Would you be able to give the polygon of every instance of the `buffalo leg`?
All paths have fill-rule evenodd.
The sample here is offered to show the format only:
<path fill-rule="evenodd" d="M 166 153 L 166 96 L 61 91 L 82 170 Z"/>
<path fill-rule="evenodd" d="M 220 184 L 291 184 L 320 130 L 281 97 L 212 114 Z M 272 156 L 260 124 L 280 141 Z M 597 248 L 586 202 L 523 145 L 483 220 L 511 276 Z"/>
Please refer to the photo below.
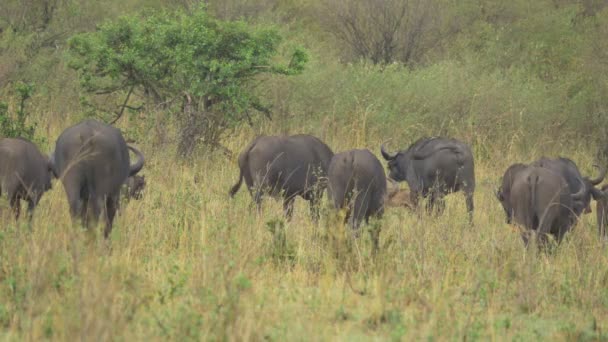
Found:
<path fill-rule="evenodd" d="M 66 182 L 66 178 L 64 178 L 64 187 L 68 200 L 70 212 L 70 215 L 72 219 L 72 224 L 76 225 L 79 217 L 81 221 L 80 224 L 85 225 L 85 216 L 87 204 L 83 196 L 84 191 L 81 187 L 80 182 L 76 179 Z"/>
<path fill-rule="evenodd" d="M 319 222 L 320 216 L 320 210 L 319 206 L 320 204 L 318 200 L 316 199 L 309 201 L 310 209 L 310 215 L 313 222 L 313 223 L 317 224 Z"/>
<path fill-rule="evenodd" d="M 16 220 L 18 220 L 20 216 L 20 196 L 16 193 L 10 197 L 10 205 L 12 209 Z"/>
<path fill-rule="evenodd" d="M 596 202 L 597 220 L 599 237 L 605 240 L 607 232 L 606 229 L 608 225 L 608 200 L 602 198 Z"/>
<path fill-rule="evenodd" d="M 88 201 L 87 220 L 87 229 L 90 229 L 96 226 L 102 211 L 102 208 L 105 207 L 105 200 L 102 198 L 100 198 L 96 195 L 90 196 Z"/>
<path fill-rule="evenodd" d="M 473 192 L 465 192 L 466 205 L 470 223 L 473 223 L 474 202 L 473 196 Z"/>
<path fill-rule="evenodd" d="M 260 214 L 261 214 L 262 208 L 261 209 L 262 197 L 262 190 L 261 188 L 257 188 L 254 193 L 253 199 L 255 204 L 257 213 Z"/>
<path fill-rule="evenodd" d="M 437 214 L 438 215 L 442 215 L 445 210 L 445 206 L 446 206 L 444 197 L 442 196 L 444 195 L 437 195 L 434 200 L 434 209 Z"/>
<path fill-rule="evenodd" d="M 286 198 L 285 197 L 283 204 L 284 213 L 287 219 L 287 220 L 291 220 L 293 215 L 293 211 L 295 199 L 295 197 L 291 196 Z"/>
<path fill-rule="evenodd" d="M 529 243 L 529 241 L 530 235 L 528 231 L 523 231 L 525 232 L 521 232 L 521 237 L 525 247 L 527 247 Z"/>
<path fill-rule="evenodd" d="M 313 191 L 309 199 L 310 210 L 310 214 L 312 221 L 316 224 L 317 224 L 320 218 L 320 206 L 321 192 L 319 191 Z"/>
<path fill-rule="evenodd" d="M 364 192 L 356 194 L 352 203 L 353 206 L 352 211 L 352 215 L 350 218 L 350 223 L 353 230 L 357 231 L 362 221 L 366 216 L 369 206 L 370 195 Z"/>
<path fill-rule="evenodd" d="M 433 191 L 429 194 L 428 199 L 426 205 L 426 209 L 428 214 L 430 215 L 435 214 L 435 210 L 439 215 L 443 210 L 441 207 L 442 195 L 435 191 Z"/>
<path fill-rule="evenodd" d="M 104 238 L 108 238 L 111 232 L 116 212 L 118 208 L 118 196 L 108 196 L 106 199 L 105 208 L 104 213 L 105 211 L 105 223 Z"/>
<path fill-rule="evenodd" d="M 33 217 L 33 212 L 39 201 L 40 197 L 41 196 L 38 196 L 34 198 L 29 197 L 27 201 L 28 203 L 28 221 L 32 222 L 31 221 Z"/>

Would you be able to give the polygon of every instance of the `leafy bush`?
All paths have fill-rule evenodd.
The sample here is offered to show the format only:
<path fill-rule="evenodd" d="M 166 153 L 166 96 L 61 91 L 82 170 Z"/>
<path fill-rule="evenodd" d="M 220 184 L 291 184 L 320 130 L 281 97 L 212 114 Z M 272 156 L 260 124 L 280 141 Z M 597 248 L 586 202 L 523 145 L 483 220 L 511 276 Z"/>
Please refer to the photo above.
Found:
<path fill-rule="evenodd" d="M 82 87 L 89 95 L 84 101 L 94 112 L 106 115 L 115 112 L 115 121 L 128 109 L 141 110 L 145 105 L 176 112 L 181 125 L 180 141 L 178 151 L 183 156 L 190 154 L 199 140 L 211 148 L 217 147 L 222 134 L 227 129 L 244 120 L 251 120 L 250 110 L 270 115 L 270 111 L 255 94 L 253 81 L 261 74 L 295 75 L 302 72 L 307 59 L 307 52 L 301 48 L 295 48 L 288 64 L 277 63 L 275 59 L 282 38 L 275 29 L 252 27 L 241 21 L 221 21 L 210 16 L 204 7 L 198 7 L 191 12 L 177 11 L 156 12 L 143 15 L 125 16 L 115 21 L 105 23 L 95 32 L 79 34 L 69 40 L 71 61 L 70 66 L 79 72 Z M 94 106 L 94 96 L 102 96 L 104 103 L 113 103 L 114 108 Z M 144 101 L 142 105 L 132 106 L 133 97 Z"/>
<path fill-rule="evenodd" d="M 33 141 L 35 130 L 35 124 L 27 124 L 26 121 L 28 116 L 25 110 L 26 103 L 31 97 L 34 89 L 33 85 L 25 83 L 18 83 L 15 89 L 19 97 L 19 106 L 15 114 L 11 115 L 9 112 L 9 107 L 7 103 L 0 101 L 0 137 L 22 137 Z"/>

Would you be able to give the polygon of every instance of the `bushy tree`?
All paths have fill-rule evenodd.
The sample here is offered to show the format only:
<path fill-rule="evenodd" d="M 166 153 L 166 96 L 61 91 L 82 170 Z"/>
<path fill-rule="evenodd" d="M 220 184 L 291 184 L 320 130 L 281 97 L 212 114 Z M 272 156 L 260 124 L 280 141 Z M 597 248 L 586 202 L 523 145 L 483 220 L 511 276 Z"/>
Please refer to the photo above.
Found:
<path fill-rule="evenodd" d="M 302 48 L 295 48 L 289 61 L 283 64 L 276 62 L 282 37 L 273 28 L 257 28 L 240 21 L 224 21 L 211 17 L 203 5 L 192 11 L 167 11 L 128 16 L 101 25 L 97 31 L 76 35 L 69 40 L 71 61 L 70 66 L 78 71 L 83 89 L 89 94 L 88 100 L 96 96 L 103 96 L 106 104 L 121 98 L 114 110 L 118 119 L 126 109 L 137 109 L 142 107 L 131 103 L 133 98 L 141 99 L 144 105 L 156 105 L 166 110 L 171 109 L 178 113 L 181 126 L 179 153 L 184 156 L 191 153 L 197 142 L 201 141 L 211 148 L 216 147 L 223 131 L 248 118 L 252 110 L 270 115 L 270 111 L 255 94 L 253 81 L 263 74 L 295 75 L 302 72 L 308 56 Z M 110 110 L 96 107 L 96 111 L 108 114 Z"/>

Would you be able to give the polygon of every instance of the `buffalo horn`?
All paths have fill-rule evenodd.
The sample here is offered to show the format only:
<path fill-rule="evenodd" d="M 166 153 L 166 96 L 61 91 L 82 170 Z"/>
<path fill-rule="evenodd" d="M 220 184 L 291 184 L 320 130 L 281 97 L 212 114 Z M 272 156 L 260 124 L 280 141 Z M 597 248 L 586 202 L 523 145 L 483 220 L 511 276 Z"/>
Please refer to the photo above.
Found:
<path fill-rule="evenodd" d="M 385 145 L 390 139 L 386 141 L 381 145 L 381 152 L 384 159 L 389 160 L 389 161 L 395 159 L 397 155 L 397 153 L 392 154 L 386 151 Z"/>
<path fill-rule="evenodd" d="M 571 195 L 571 198 L 575 201 L 582 201 L 584 198 L 586 191 L 586 186 L 582 179 L 579 178 L 580 184 L 581 182 L 581 187 L 579 191 L 578 192 Z"/>
<path fill-rule="evenodd" d="M 597 178 L 589 180 L 592 185 L 597 185 L 601 183 L 605 177 L 608 171 L 608 170 L 604 165 L 601 169 L 600 174 Z M 600 167 L 596 165 L 595 165 L 593 166 Z"/>
<path fill-rule="evenodd" d="M 144 157 L 142 153 L 137 149 L 131 145 L 127 145 L 128 149 L 132 151 L 137 157 L 137 162 L 136 160 L 135 164 L 130 165 L 129 176 L 132 176 L 138 173 L 142 168 L 144 164 Z"/>

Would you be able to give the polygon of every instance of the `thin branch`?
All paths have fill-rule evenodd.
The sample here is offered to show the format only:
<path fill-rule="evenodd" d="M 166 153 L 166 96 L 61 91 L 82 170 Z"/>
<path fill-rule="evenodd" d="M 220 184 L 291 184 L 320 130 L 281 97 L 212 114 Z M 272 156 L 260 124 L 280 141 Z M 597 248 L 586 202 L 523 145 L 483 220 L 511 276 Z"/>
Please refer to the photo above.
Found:
<path fill-rule="evenodd" d="M 110 121 L 110 125 L 112 125 L 118 121 L 122 116 L 124 113 L 124 111 L 127 106 L 128 101 L 135 87 L 135 83 L 134 85 L 132 85 L 128 93 L 122 106 L 120 111 L 116 117 L 111 123 Z"/>

